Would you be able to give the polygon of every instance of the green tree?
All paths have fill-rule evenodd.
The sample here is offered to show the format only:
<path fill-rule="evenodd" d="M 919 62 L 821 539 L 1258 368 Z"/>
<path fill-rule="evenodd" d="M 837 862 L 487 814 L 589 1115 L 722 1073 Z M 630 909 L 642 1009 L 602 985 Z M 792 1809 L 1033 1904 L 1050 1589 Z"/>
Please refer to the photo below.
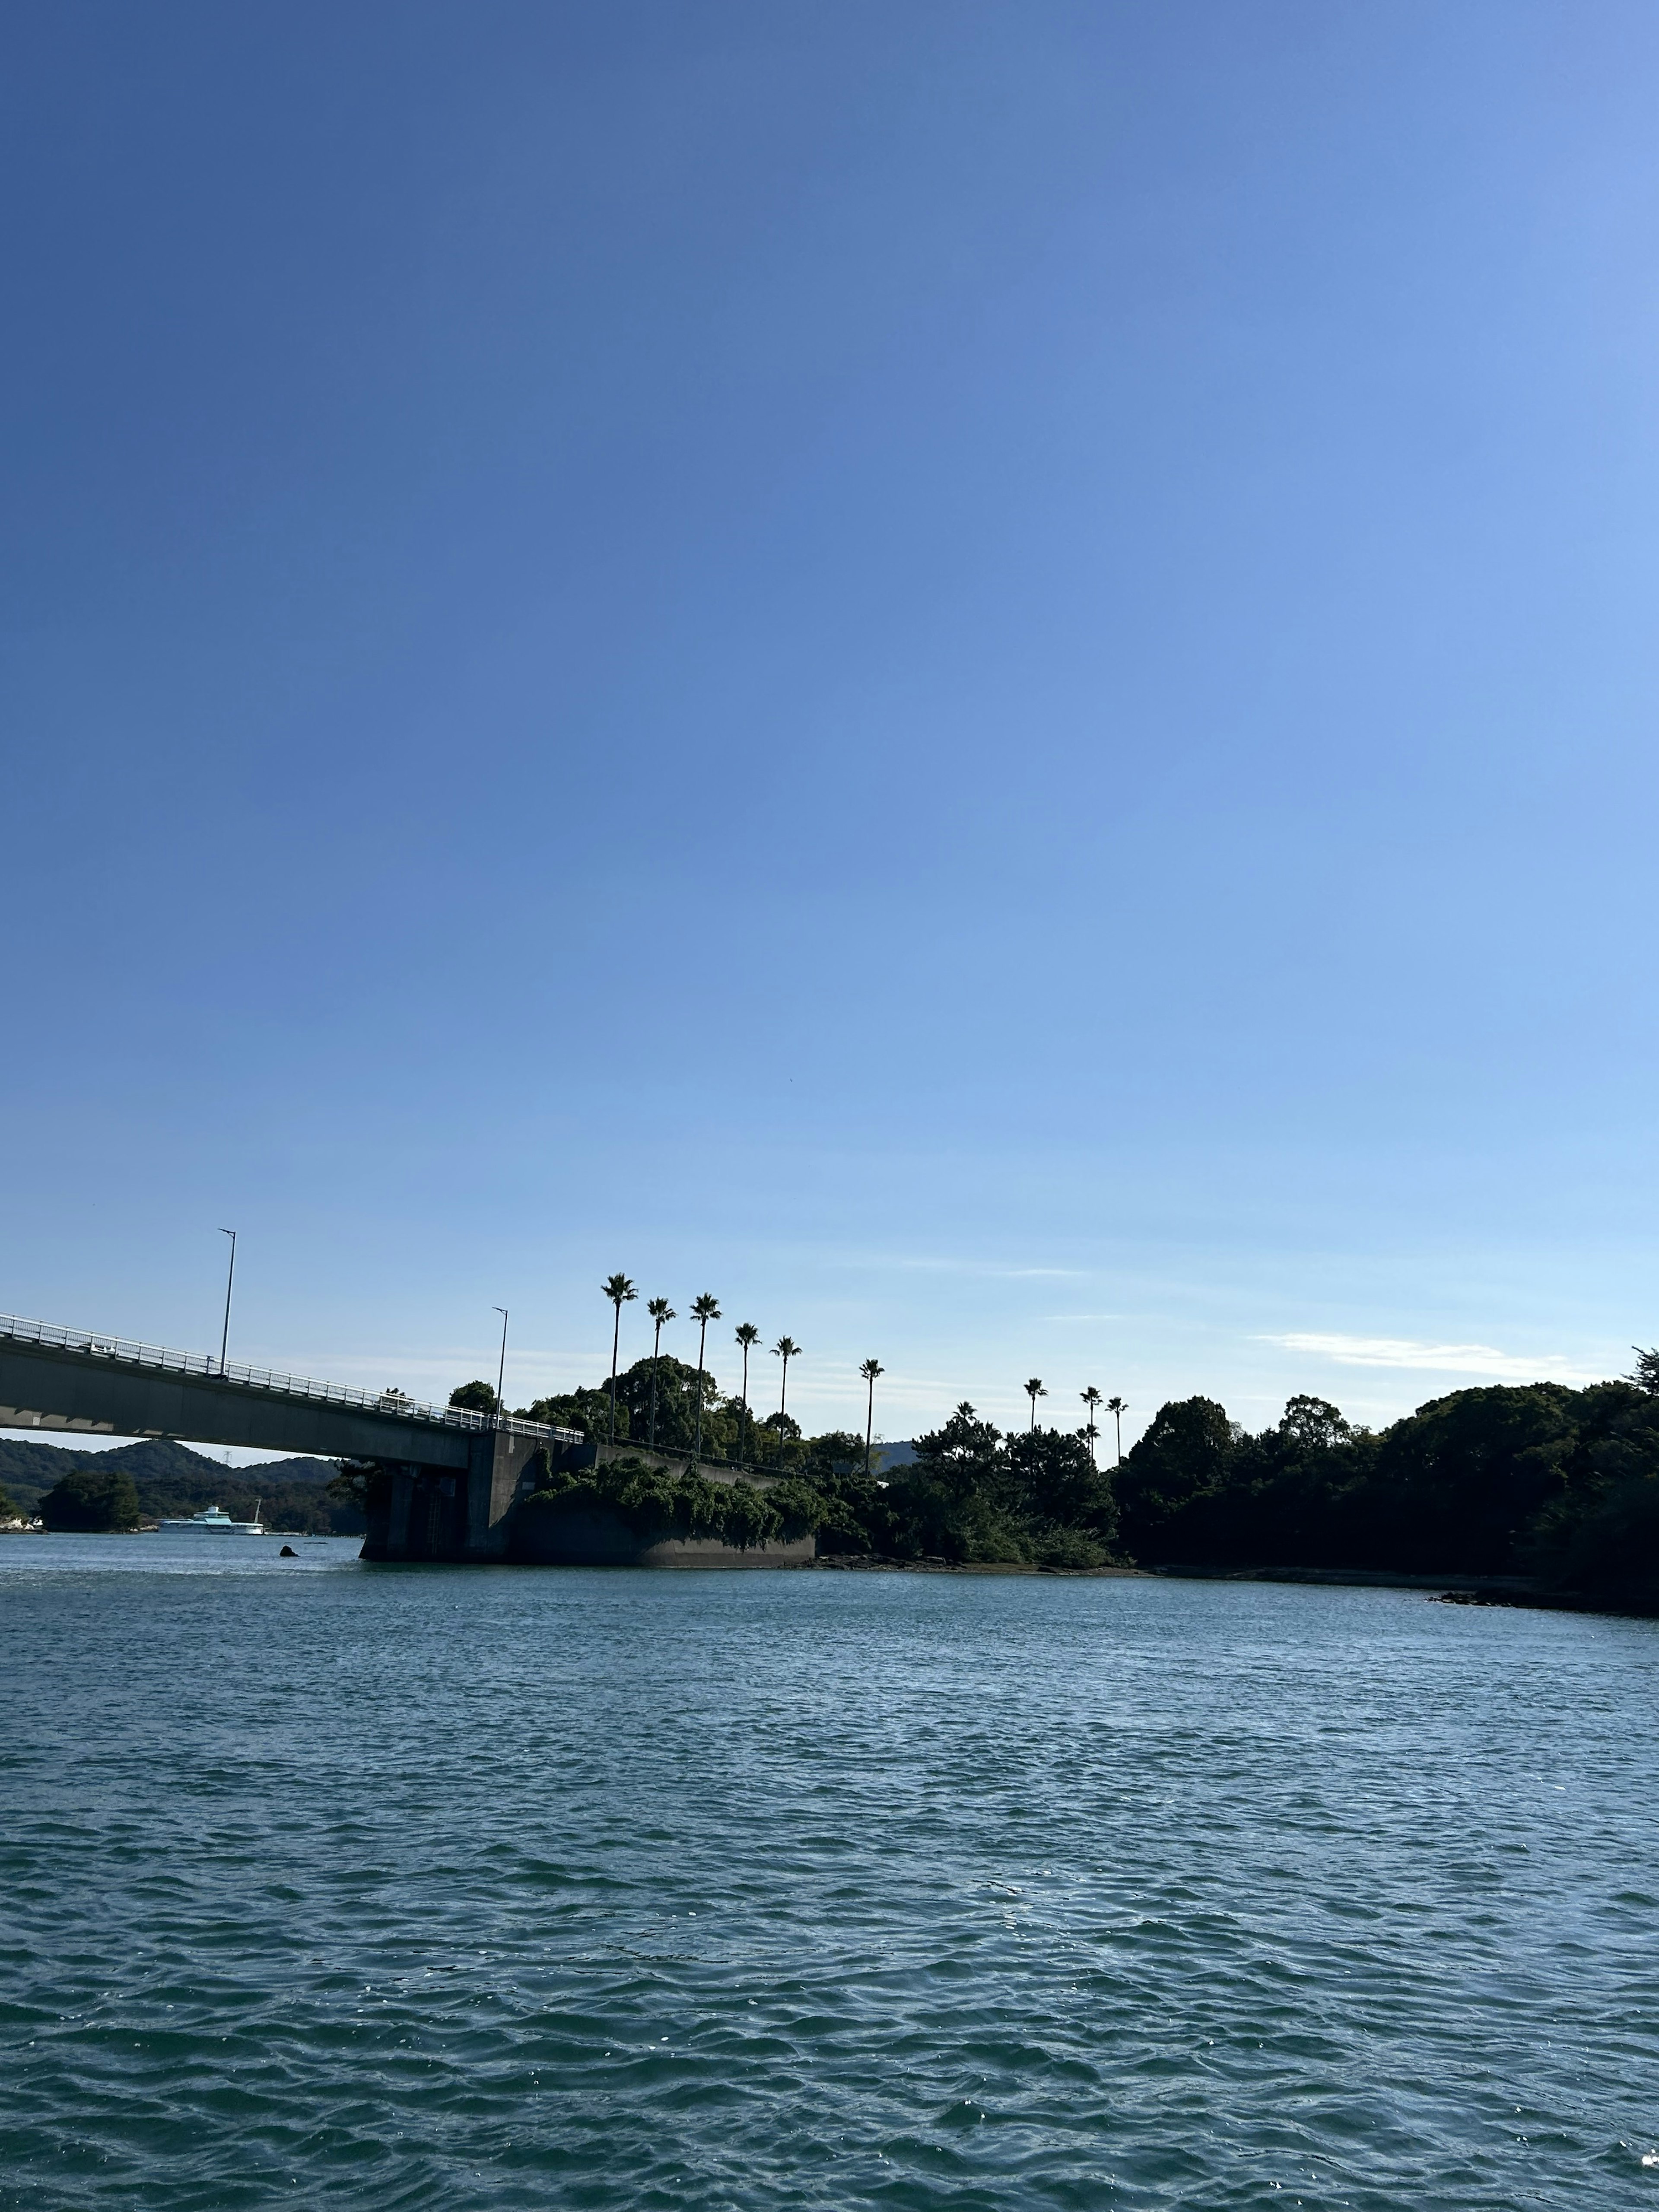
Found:
<path fill-rule="evenodd" d="M 803 1349 L 785 1334 L 772 1348 L 773 1356 L 779 1356 L 781 1361 L 781 1384 L 779 1413 L 782 1416 L 786 1413 L 787 1370 L 790 1358 L 800 1356 Z"/>
<path fill-rule="evenodd" d="M 705 1356 L 706 1332 L 709 1322 L 720 1317 L 720 1310 L 714 1293 L 702 1293 L 694 1300 L 690 1310 L 691 1316 L 698 1322 L 700 1330 L 698 1373 L 696 1413 L 696 1430 L 693 1445 L 694 1465 L 701 1456 L 704 1408 L 703 1379 L 706 1370 Z"/>
<path fill-rule="evenodd" d="M 1117 1495 L 1125 1540 L 1135 1558 L 1155 1560 L 1182 1556 L 1175 1540 L 1183 1512 L 1194 1499 L 1217 1492 L 1227 1478 L 1238 1437 L 1222 1405 L 1200 1395 L 1163 1406 L 1128 1455 L 1117 1478 Z"/>
<path fill-rule="evenodd" d="M 1115 1395 L 1107 1401 L 1105 1409 L 1114 1414 L 1115 1427 L 1115 1455 L 1117 1463 L 1121 1465 L 1123 1458 L 1121 1431 L 1121 1415 L 1127 1408 L 1126 1401 L 1120 1395 Z"/>
<path fill-rule="evenodd" d="M 963 1401 L 939 1430 L 915 1438 L 914 1462 L 893 1472 L 887 1488 L 887 1539 L 898 1555 L 933 1556 L 956 1560 L 1018 1561 L 1030 1557 L 1030 1546 L 1019 1521 L 1004 1438 L 994 1424 L 981 1420 L 970 1402 Z"/>
<path fill-rule="evenodd" d="M 1565 1493 L 1579 1411 L 1578 1395 L 1565 1385 L 1544 1382 L 1524 1386 L 1493 1386 L 1458 1392 L 1430 1402 L 1384 1433 L 1365 1501 L 1362 1533 L 1371 1564 L 1410 1571 L 1513 1572 L 1518 1551 L 1535 1516 Z"/>
<path fill-rule="evenodd" d="M 665 1297 L 657 1297 L 647 1302 L 647 1316 L 653 1319 L 654 1329 L 652 1369 L 652 1383 L 648 1428 L 648 1443 L 654 1449 L 656 1439 L 657 1412 L 657 1375 L 662 1329 L 666 1323 L 676 1317 L 675 1311 Z M 614 1352 L 613 1348 L 613 1395 L 614 1392 Z"/>
<path fill-rule="evenodd" d="M 1039 1430 L 1006 1439 L 1007 1480 L 1012 1504 L 1029 1537 L 1033 1556 L 1044 1564 L 1083 1566 L 1103 1565 L 1110 1557 L 1119 1528 L 1111 1474 L 1097 1468 L 1085 1435 Z"/>
<path fill-rule="evenodd" d="M 1036 1425 L 1037 1399 L 1048 1394 L 1041 1378 L 1032 1377 L 1026 1382 L 1024 1388 L 1030 1401 L 1030 1429 L 1034 1433 Z"/>
<path fill-rule="evenodd" d="M 620 1315 L 623 1304 L 636 1299 L 637 1288 L 626 1275 L 619 1272 L 612 1274 L 602 1286 L 602 1293 L 614 1306 L 612 1364 L 611 1373 L 611 1401 L 610 1440 L 614 1443 L 616 1432 L 616 1386 L 619 1347 Z"/>
<path fill-rule="evenodd" d="M 860 1367 L 859 1373 L 867 1384 L 866 1427 L 865 1443 L 864 1474 L 869 1477 L 873 1419 L 873 1388 L 875 1380 L 884 1371 L 879 1361 L 872 1357 L 866 1359 Z"/>
<path fill-rule="evenodd" d="M 497 1396 L 495 1388 L 482 1379 L 475 1379 L 453 1389 L 448 1402 L 451 1407 L 493 1414 L 497 1409 Z"/>
<path fill-rule="evenodd" d="M 1101 1392 L 1091 1384 L 1080 1392 L 1079 1396 L 1085 1407 L 1085 1437 L 1089 1445 L 1091 1461 L 1094 1457 L 1095 1443 L 1098 1433 L 1097 1424 L 1097 1410 L 1103 1402 Z"/>
<path fill-rule="evenodd" d="M 125 1532 L 137 1528 L 140 1520 L 139 1502 L 131 1475 L 125 1468 L 107 1469 L 84 1467 L 71 1469 L 41 1498 L 40 1512 L 48 1529 L 64 1532 Z"/>
<path fill-rule="evenodd" d="M 0 1486 L 0 1523 L 25 1517 L 18 1506 L 3 1486 Z"/>
<path fill-rule="evenodd" d="M 743 1459 L 747 1446 L 749 1425 L 748 1371 L 750 1351 L 760 1340 L 760 1332 L 756 1325 L 744 1322 L 734 1332 L 735 1340 L 741 1349 L 742 1359 L 741 1404 L 738 1442 L 738 1458 Z"/>
<path fill-rule="evenodd" d="M 1352 1439 L 1352 1429 L 1338 1407 L 1330 1402 L 1314 1396 L 1300 1395 L 1289 1399 L 1279 1425 L 1279 1434 L 1289 1443 L 1300 1449 L 1328 1450 Z"/>
<path fill-rule="evenodd" d="M 326 1495 L 343 1510 L 349 1517 L 362 1516 L 365 1525 L 371 1513 L 384 1510 L 389 1504 L 392 1489 L 392 1474 L 378 1460 L 346 1460 L 338 1462 L 338 1472 L 326 1485 Z"/>
<path fill-rule="evenodd" d="M 653 1358 L 648 1354 L 621 1371 L 617 1379 L 618 1436 L 637 1437 L 648 1434 L 650 1409 L 654 1388 L 657 1409 L 657 1449 L 691 1451 L 696 1437 L 696 1411 L 700 1390 L 704 1413 L 702 1445 L 712 1453 L 724 1453 L 735 1434 L 736 1413 L 725 1414 L 715 1402 L 718 1388 L 714 1376 L 705 1370 L 700 1382 L 697 1369 L 665 1352 Z"/>

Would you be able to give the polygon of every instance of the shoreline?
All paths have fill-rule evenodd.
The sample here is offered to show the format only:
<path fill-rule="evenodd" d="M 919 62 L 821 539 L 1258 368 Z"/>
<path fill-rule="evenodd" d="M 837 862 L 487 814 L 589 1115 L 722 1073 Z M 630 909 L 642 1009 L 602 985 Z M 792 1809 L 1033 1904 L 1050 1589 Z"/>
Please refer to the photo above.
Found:
<path fill-rule="evenodd" d="M 1010 1561 L 951 1561 L 933 1555 L 908 1559 L 874 1555 L 849 1554 L 819 1556 L 800 1564 L 803 1571 L 880 1571 L 991 1576 L 1045 1576 L 1064 1578 L 1146 1578 L 1155 1571 L 1133 1566 L 1107 1565 L 1095 1567 L 1069 1567 Z"/>
<path fill-rule="evenodd" d="M 1450 1604 L 1592 1613 L 1639 1620 L 1659 1618 L 1659 1601 L 1617 1600 L 1581 1593 L 1547 1589 L 1525 1577 L 1451 1574 L 1425 1575 L 1378 1570 L 1260 1566 L 1224 1567 L 1182 1563 L 1146 1567 L 1116 1565 L 1077 1568 L 1018 1562 L 956 1562 L 937 1558 L 903 1559 L 870 1555 L 824 1556 L 805 1564 L 805 1571 L 926 1573 L 951 1575 L 1194 1580 L 1396 1589 L 1427 1595 L 1432 1601 Z"/>

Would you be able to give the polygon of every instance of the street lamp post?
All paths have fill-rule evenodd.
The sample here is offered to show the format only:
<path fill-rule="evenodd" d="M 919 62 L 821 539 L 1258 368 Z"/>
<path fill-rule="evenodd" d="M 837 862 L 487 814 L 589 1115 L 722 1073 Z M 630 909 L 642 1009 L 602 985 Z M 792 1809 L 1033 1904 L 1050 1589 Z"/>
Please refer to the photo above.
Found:
<path fill-rule="evenodd" d="M 493 1309 L 501 1314 L 503 1322 L 498 1370 L 498 1386 L 496 1401 L 496 1415 L 499 1421 L 504 1411 L 504 1365 L 507 1332 L 508 1310 L 503 1307 L 497 1306 Z"/>
<path fill-rule="evenodd" d="M 225 1376 L 228 1349 L 228 1326 L 230 1316 L 236 1250 L 237 1231 L 233 1229 L 222 1229 L 219 1231 L 230 1238 L 230 1254 L 223 1321 L 220 1371 L 222 1378 Z"/>

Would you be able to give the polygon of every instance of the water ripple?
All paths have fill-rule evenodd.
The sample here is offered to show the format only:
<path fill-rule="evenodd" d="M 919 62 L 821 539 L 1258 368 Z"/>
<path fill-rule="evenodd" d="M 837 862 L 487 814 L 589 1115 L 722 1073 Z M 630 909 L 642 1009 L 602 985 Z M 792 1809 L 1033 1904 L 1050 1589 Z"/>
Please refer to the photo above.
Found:
<path fill-rule="evenodd" d="M 0 1545 L 9 1669 L 7 1742 L 0 1757 L 0 2047 L 6 2057 L 0 2203 L 22 2212 L 225 2212 L 267 2206 L 796 2209 L 1357 2207 L 1360 2212 L 1659 2207 L 1659 1854 L 1646 1797 L 1658 1733 L 1659 1628 L 1639 1623 L 1436 1607 L 1411 1594 L 1293 1588 L 931 1577 L 374 1571 L 319 1544 L 298 1562 L 210 1563 L 121 1539 Z"/>

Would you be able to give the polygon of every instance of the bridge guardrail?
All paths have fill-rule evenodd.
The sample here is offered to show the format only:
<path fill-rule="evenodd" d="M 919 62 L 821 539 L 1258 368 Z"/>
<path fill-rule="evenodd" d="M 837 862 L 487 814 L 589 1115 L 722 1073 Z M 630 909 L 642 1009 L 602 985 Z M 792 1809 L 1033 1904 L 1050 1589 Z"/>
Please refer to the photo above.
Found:
<path fill-rule="evenodd" d="M 423 1424 L 462 1430 L 498 1430 L 569 1444 L 584 1441 L 579 1433 L 508 1416 L 499 1417 L 469 1409 L 421 1403 L 393 1392 L 374 1392 L 221 1361 L 211 1354 L 192 1353 L 9 1316 L 0 1316 L 0 1338 L 57 1349 L 80 1352 L 139 1366 L 221 1381 L 276 1395 L 391 1415 Z"/>

